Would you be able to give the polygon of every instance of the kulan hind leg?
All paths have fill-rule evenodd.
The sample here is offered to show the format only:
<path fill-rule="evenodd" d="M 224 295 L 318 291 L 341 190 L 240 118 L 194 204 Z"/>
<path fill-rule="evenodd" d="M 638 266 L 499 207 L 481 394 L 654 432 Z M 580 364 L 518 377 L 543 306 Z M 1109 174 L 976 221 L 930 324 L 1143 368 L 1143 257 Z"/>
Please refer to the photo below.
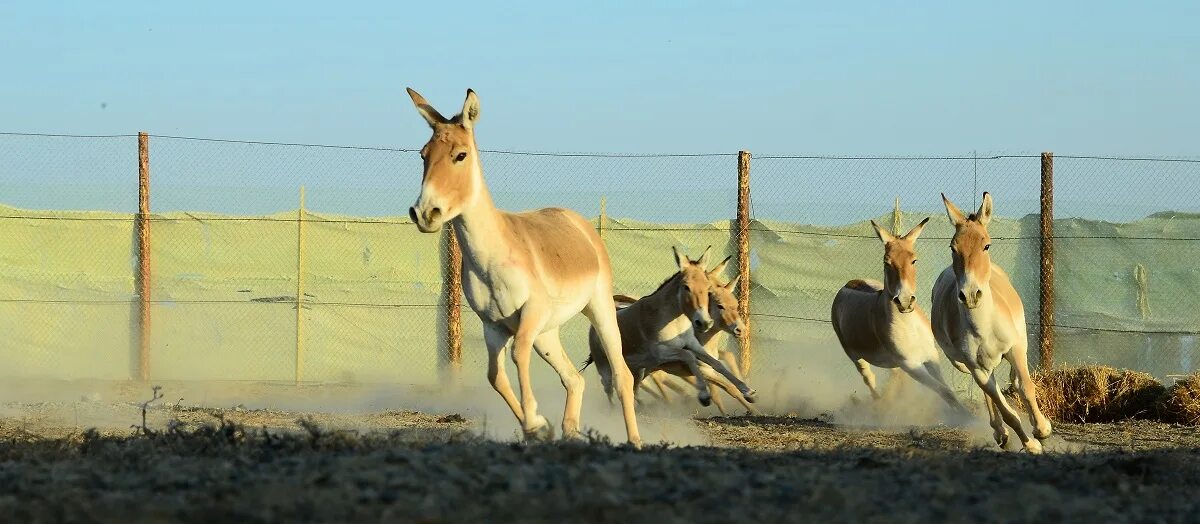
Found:
<path fill-rule="evenodd" d="M 534 340 L 534 347 L 537 353 L 557 372 L 566 391 L 566 399 L 562 424 L 563 436 L 567 438 L 577 438 L 581 437 L 580 428 L 580 417 L 583 393 L 585 388 L 585 381 L 566 355 L 559 338 L 559 331 L 555 329 L 541 334 Z"/>
<path fill-rule="evenodd" d="M 624 360 L 621 337 L 617 321 L 615 308 L 610 286 L 603 289 L 598 289 L 592 300 L 583 312 L 588 317 L 596 331 L 604 353 L 610 363 L 613 380 L 621 405 L 629 443 L 640 449 L 642 443 L 635 412 L 634 378 Z"/>

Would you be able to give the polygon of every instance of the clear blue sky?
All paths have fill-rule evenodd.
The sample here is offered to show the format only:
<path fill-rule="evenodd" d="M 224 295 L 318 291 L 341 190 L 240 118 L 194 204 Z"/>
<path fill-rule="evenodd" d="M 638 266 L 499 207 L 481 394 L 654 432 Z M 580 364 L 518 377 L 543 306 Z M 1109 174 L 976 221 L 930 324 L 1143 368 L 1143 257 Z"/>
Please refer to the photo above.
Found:
<path fill-rule="evenodd" d="M 132 133 L 392 147 L 419 147 L 429 134 L 403 90 L 412 85 L 448 115 L 458 111 L 468 86 L 482 96 L 479 142 L 483 148 L 541 151 L 735 153 L 957 155 L 985 152 L 1053 152 L 1113 155 L 1200 155 L 1196 138 L 1200 109 L 1200 2 L 648 2 L 398 3 L 240 2 L 176 2 L 0 3 L 0 131 L 90 134 Z M 156 209 L 258 213 L 294 208 L 296 185 L 308 185 L 313 209 L 346 213 L 402 215 L 416 195 L 419 160 L 287 151 L 251 151 L 158 141 L 153 147 Z M 490 183 L 504 208 L 564 205 L 595 215 L 602 195 L 615 215 L 661 220 L 701 220 L 732 214 L 730 161 L 555 161 L 511 156 L 484 160 Z M 884 205 L 897 193 L 908 204 L 936 210 L 939 189 L 968 202 L 975 187 L 970 163 L 842 165 L 755 162 L 755 203 L 773 218 L 844 223 L 886 210 L 853 194 L 878 192 Z M 0 202 L 21 207 L 132 210 L 137 202 L 129 188 L 132 145 L 75 145 L 10 139 L 0 144 Z M 1124 220 L 1163 209 L 1194 210 L 1200 166 L 1132 167 L 1155 176 L 1130 197 L 1128 165 L 1096 165 L 1060 168 L 1059 209 L 1065 213 Z M 1037 159 L 980 166 L 980 190 L 997 191 L 1002 213 L 1020 215 L 1037 209 Z M 710 189 L 696 213 L 635 197 L 662 179 Z M 1091 179 L 1108 183 L 1097 194 Z M 587 183 L 559 175 L 576 172 Z"/>
<path fill-rule="evenodd" d="M 562 151 L 724 151 L 918 154 L 982 150 L 1059 151 L 1119 154 L 1195 154 L 1200 108 L 1200 5 L 1195 2 L 527 2 L 519 3 L 421 2 L 320 3 L 242 2 L 91 2 L 67 7 L 41 2 L 0 3 L 0 59 L 5 71 L 0 87 L 0 128 L 19 131 L 89 133 L 149 132 L 266 140 L 410 146 L 427 137 L 402 88 L 413 85 L 448 114 L 460 106 L 465 87 L 476 88 L 482 99 L 481 143 L 486 147 Z"/>

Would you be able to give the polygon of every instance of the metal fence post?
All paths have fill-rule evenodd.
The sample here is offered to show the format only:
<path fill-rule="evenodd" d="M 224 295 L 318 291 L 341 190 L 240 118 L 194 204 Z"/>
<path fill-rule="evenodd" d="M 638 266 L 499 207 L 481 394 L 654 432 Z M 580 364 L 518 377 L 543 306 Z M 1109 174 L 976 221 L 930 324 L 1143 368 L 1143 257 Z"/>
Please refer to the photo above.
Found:
<path fill-rule="evenodd" d="M 1039 330 L 1039 352 L 1041 369 L 1050 369 L 1054 368 L 1055 320 L 1054 238 L 1053 229 L 1053 152 L 1043 152 L 1041 156 L 1040 239 L 1040 287 Z"/>
<path fill-rule="evenodd" d="M 461 368 L 462 348 L 461 308 L 462 286 L 461 278 L 462 256 L 459 244 L 453 225 L 447 225 L 445 230 L 447 237 L 447 248 L 448 252 L 445 283 L 447 324 L 447 360 L 450 366 L 451 373 L 456 375 Z"/>
<path fill-rule="evenodd" d="M 750 301 L 751 297 L 749 232 L 750 226 L 750 188 L 749 181 L 751 153 L 743 150 L 738 153 L 737 171 L 738 183 L 737 210 L 736 224 L 737 230 L 737 257 L 739 281 L 737 286 L 740 314 L 746 327 L 739 338 L 741 357 L 740 367 L 743 374 L 749 376 L 752 364 Z"/>
<path fill-rule="evenodd" d="M 136 221 L 138 271 L 135 283 L 139 300 L 138 378 L 143 381 L 149 380 L 150 372 L 150 344 L 151 270 L 150 266 L 149 181 L 150 170 L 149 163 L 149 135 L 145 132 L 138 132 L 139 178 L 139 209 Z"/>

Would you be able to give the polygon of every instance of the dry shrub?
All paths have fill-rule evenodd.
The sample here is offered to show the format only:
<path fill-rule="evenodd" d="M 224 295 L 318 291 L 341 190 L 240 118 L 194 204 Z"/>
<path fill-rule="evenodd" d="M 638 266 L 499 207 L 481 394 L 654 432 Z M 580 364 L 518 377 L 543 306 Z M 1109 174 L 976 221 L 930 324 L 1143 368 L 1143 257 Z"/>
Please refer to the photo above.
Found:
<path fill-rule="evenodd" d="M 1167 390 L 1162 402 L 1161 410 L 1163 422 L 1168 422 L 1189 425 L 1200 425 L 1200 372 L 1180 379 Z"/>
<path fill-rule="evenodd" d="M 1103 423 L 1134 418 L 1147 419 L 1157 419 L 1160 401 L 1167 390 L 1148 373 L 1101 366 L 1086 366 L 1077 368 L 1037 371 L 1031 376 L 1037 390 L 1037 400 L 1044 415 L 1054 421 Z M 1025 406 L 1011 387 L 1006 393 L 1017 405 Z"/>

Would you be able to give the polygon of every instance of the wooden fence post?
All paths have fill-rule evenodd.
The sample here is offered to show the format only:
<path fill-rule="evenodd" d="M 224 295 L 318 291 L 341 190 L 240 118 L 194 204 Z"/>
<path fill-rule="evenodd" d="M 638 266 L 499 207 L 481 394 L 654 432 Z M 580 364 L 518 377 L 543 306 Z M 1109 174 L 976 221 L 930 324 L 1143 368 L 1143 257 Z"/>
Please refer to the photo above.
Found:
<path fill-rule="evenodd" d="M 750 188 L 749 181 L 751 153 L 743 150 L 738 153 L 737 173 L 738 181 L 737 214 L 736 220 L 737 234 L 737 258 L 739 279 L 737 289 L 740 313 L 746 327 L 739 338 L 741 357 L 740 367 L 743 374 L 748 376 L 751 370 L 752 360 L 750 304 L 751 297 L 749 232 L 750 224 Z"/>
<path fill-rule="evenodd" d="M 462 255 L 453 225 L 447 225 L 445 230 L 447 237 L 447 246 L 448 252 L 445 283 L 447 323 L 447 359 L 452 375 L 457 375 L 461 368 L 462 348 L 461 308 L 462 288 L 461 273 Z"/>
<path fill-rule="evenodd" d="M 1039 327 L 1039 368 L 1048 370 L 1054 368 L 1055 319 L 1054 239 L 1053 226 L 1053 152 L 1042 152 L 1041 157 L 1040 238 L 1040 286 Z"/>
<path fill-rule="evenodd" d="M 304 251 L 305 237 L 304 232 L 305 188 L 301 185 L 299 195 L 299 205 L 297 215 L 297 269 L 296 298 L 295 302 L 296 310 L 295 371 L 295 384 L 302 382 L 304 357 L 303 336 L 303 303 L 304 291 L 303 287 Z"/>
<path fill-rule="evenodd" d="M 600 213 L 598 219 L 598 234 L 603 242 L 605 234 L 606 216 L 606 198 L 601 196 L 600 207 Z"/>
<path fill-rule="evenodd" d="M 139 333 L 138 378 L 143 381 L 148 381 L 150 376 L 151 274 L 150 262 L 149 185 L 150 168 L 149 163 L 149 135 L 145 132 L 138 132 L 139 177 L 139 209 L 135 226 L 138 243 L 137 248 L 138 270 L 136 281 L 136 287 L 139 300 Z"/>
<path fill-rule="evenodd" d="M 900 201 L 898 196 L 896 196 L 894 202 L 894 207 L 892 217 L 892 231 L 894 235 L 898 237 L 904 234 L 901 230 L 902 228 L 902 214 L 900 206 Z"/>

